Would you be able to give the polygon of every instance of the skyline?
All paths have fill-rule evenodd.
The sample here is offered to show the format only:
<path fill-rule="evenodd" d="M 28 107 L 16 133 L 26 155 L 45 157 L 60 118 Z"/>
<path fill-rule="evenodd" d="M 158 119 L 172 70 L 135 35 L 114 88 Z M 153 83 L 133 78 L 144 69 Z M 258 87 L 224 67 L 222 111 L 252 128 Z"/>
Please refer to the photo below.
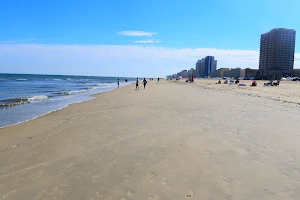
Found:
<path fill-rule="evenodd" d="M 300 2 L 292 1 L 283 5 L 281 1 L 262 1 L 241 2 L 234 0 L 224 2 L 212 1 L 208 2 L 200 1 L 169 1 L 161 2 L 157 0 L 140 2 L 134 0 L 123 3 L 119 1 L 109 2 L 87 1 L 83 4 L 78 1 L 53 1 L 46 3 L 33 0 L 24 3 L 18 0 L 0 3 L 0 23 L 2 24 L 0 36 L 0 72 L 5 73 L 67 74 L 74 75 L 119 76 L 163 76 L 182 69 L 194 68 L 198 59 L 210 55 L 215 57 L 218 61 L 218 68 L 230 67 L 258 68 L 260 35 L 274 28 L 288 28 L 300 30 L 300 25 L 296 22 L 300 15 L 296 9 Z M 299 44 L 296 38 L 295 68 L 300 68 L 300 54 L 298 50 Z M 283 10 L 288 10 L 282 18 L 277 13 Z M 201 9 L 209 6 L 212 10 Z"/>

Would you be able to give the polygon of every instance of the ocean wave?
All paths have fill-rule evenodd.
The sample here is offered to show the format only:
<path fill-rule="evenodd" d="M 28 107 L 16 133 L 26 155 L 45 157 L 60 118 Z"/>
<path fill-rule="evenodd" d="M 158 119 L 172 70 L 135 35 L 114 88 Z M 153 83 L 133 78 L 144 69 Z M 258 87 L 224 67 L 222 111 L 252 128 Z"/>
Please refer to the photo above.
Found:
<path fill-rule="evenodd" d="M 110 86 L 107 84 L 97 84 L 97 86 Z"/>
<path fill-rule="evenodd" d="M 43 101 L 49 98 L 47 97 L 49 96 L 43 95 L 38 95 L 40 96 L 35 96 L 28 98 L 29 103 L 30 102 Z"/>
<path fill-rule="evenodd" d="M 75 91 L 70 91 L 69 94 L 75 94 L 85 92 L 88 90 L 73 90 Z"/>
<path fill-rule="evenodd" d="M 50 78 L 45 78 L 47 79 L 43 79 L 41 80 L 50 81 L 62 81 L 62 79 L 60 79 L 54 78 L 56 79 Z"/>
<path fill-rule="evenodd" d="M 45 100 L 49 98 L 49 97 L 45 95 L 41 95 L 39 96 L 35 96 L 27 98 L 28 97 L 14 98 L 10 99 L 0 100 L 0 107 L 6 107 L 20 105 L 29 103 L 34 102 L 44 101 Z"/>
<path fill-rule="evenodd" d="M 73 95 L 86 92 L 93 90 L 94 90 L 104 87 L 106 88 L 111 86 L 114 84 L 95 84 L 97 85 L 86 87 L 80 88 L 79 90 L 67 91 L 63 91 L 54 93 L 54 94 L 59 95 Z"/>
<path fill-rule="evenodd" d="M 27 81 L 29 79 L 14 79 L 17 81 Z"/>
<path fill-rule="evenodd" d="M 98 87 L 93 87 L 89 86 L 91 87 L 87 87 L 79 88 L 83 91 L 84 90 L 93 90 L 97 88 Z"/>
<path fill-rule="evenodd" d="M 68 91 L 64 91 L 55 93 L 55 94 L 62 95 L 70 95 L 80 93 L 85 92 L 89 89 L 84 89 L 80 90 Z"/>
<path fill-rule="evenodd" d="M 118 83 L 104 83 L 100 84 L 97 84 L 98 87 L 110 87 L 115 85 Z"/>
<path fill-rule="evenodd" d="M 69 95 L 71 93 L 67 92 L 57 92 L 54 94 L 61 95 Z"/>

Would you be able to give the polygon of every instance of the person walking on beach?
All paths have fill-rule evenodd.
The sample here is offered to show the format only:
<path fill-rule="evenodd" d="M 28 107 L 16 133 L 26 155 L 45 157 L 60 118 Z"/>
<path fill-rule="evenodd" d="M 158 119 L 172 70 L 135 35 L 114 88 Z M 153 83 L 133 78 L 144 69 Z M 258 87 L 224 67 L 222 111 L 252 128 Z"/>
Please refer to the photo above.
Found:
<path fill-rule="evenodd" d="M 143 82 L 144 88 L 144 90 L 147 83 L 146 79 L 144 78 Z"/>
<path fill-rule="evenodd" d="M 117 84 L 118 84 L 118 88 L 119 88 L 120 80 L 119 82 L 119 78 Z"/>
<path fill-rule="evenodd" d="M 158 76 L 158 83 L 160 79 Z"/>
<path fill-rule="evenodd" d="M 134 90 L 139 90 L 139 81 L 137 77 L 136 82 L 136 89 Z"/>

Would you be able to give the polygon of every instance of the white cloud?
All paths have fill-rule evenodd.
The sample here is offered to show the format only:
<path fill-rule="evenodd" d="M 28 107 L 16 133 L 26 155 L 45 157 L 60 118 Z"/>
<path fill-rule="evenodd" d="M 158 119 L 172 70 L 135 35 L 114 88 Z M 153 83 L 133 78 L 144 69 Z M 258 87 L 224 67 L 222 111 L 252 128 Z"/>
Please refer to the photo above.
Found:
<path fill-rule="evenodd" d="M 122 31 L 117 33 L 120 35 L 127 36 L 143 36 L 150 37 L 157 34 L 158 33 L 153 32 L 137 31 Z"/>
<path fill-rule="evenodd" d="M 258 68 L 259 52 L 254 50 L 229 50 L 210 48 L 171 48 L 152 46 L 126 45 L 54 45 L 32 44 L 0 44 L 0 71 L 4 73 L 31 73 L 54 74 L 100 75 L 115 76 L 140 76 L 151 77 L 162 76 L 177 72 L 183 69 L 189 69 L 195 66 L 197 60 L 208 55 L 214 56 L 218 61 L 218 68 L 223 67 L 227 67 L 232 68 L 236 67 L 247 68 Z M 300 62 L 295 61 L 295 68 L 300 68 Z M 295 56 L 299 58 L 299 53 Z"/>
<path fill-rule="evenodd" d="M 147 44 L 152 43 L 150 44 L 156 43 L 160 43 L 163 41 L 149 40 L 140 40 L 138 41 L 134 41 L 134 43 L 139 43 L 146 44 L 149 43 Z"/>

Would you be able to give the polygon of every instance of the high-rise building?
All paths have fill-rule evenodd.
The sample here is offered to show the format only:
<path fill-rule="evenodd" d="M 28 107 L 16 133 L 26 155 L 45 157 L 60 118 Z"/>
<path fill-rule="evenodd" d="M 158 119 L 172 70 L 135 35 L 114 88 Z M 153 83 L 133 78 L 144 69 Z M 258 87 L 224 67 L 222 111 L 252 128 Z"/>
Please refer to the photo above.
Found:
<path fill-rule="evenodd" d="M 213 70 L 211 71 L 217 70 L 217 60 L 214 60 L 213 66 Z"/>
<path fill-rule="evenodd" d="M 217 61 L 213 59 L 215 58 L 212 56 L 207 56 L 205 57 L 204 72 L 204 77 L 206 77 L 211 76 L 211 72 L 215 70 L 216 70 L 217 66 Z"/>
<path fill-rule="evenodd" d="M 196 64 L 195 77 L 204 77 L 204 65 L 205 61 L 203 57 L 200 61 L 199 59 Z"/>
<path fill-rule="evenodd" d="M 261 35 L 260 44 L 259 70 L 260 76 L 264 77 L 276 75 L 280 76 L 289 75 L 291 74 L 293 69 L 294 63 L 295 45 L 296 31 L 292 29 L 276 28 L 278 29 L 273 29 L 269 32 L 265 33 Z"/>
<path fill-rule="evenodd" d="M 197 61 L 196 66 L 195 77 L 206 77 L 211 76 L 212 71 L 215 71 L 217 68 L 217 61 L 216 59 L 215 61 L 213 56 L 206 56 L 206 57 L 201 59 Z"/>

